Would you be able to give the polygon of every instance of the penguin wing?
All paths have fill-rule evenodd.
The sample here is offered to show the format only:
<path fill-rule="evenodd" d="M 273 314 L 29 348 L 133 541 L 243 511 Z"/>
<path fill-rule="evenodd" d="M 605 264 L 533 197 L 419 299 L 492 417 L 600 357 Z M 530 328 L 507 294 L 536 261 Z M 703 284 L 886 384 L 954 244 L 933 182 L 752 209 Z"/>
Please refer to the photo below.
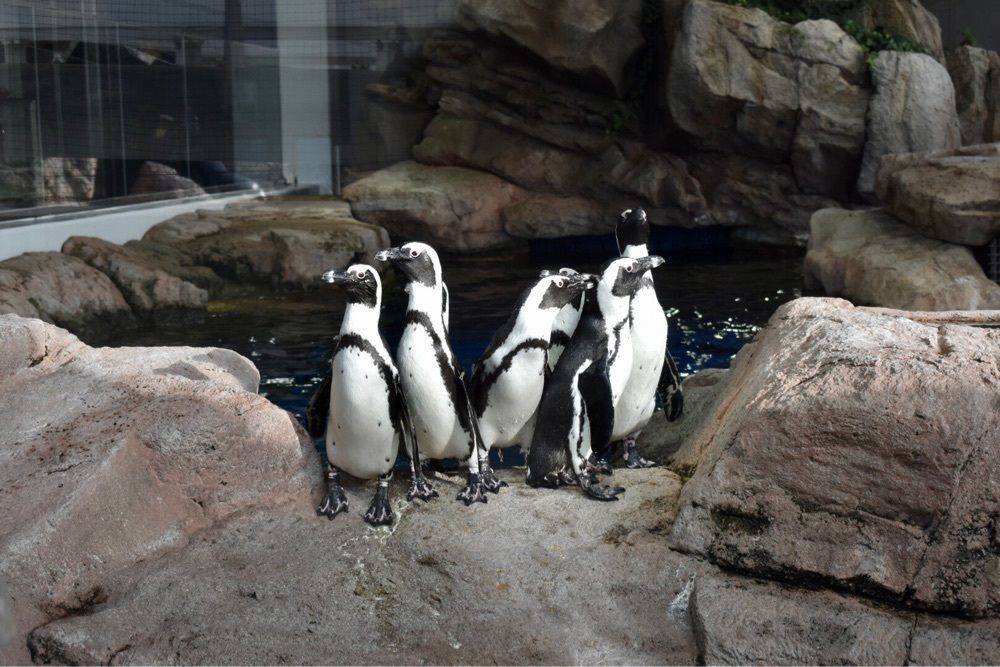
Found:
<path fill-rule="evenodd" d="M 420 465 L 420 457 L 411 416 L 409 411 L 398 375 L 393 375 L 392 389 L 394 393 L 394 403 L 398 412 L 398 422 L 401 435 L 404 446 L 413 463 L 414 469 L 419 469 Z"/>
<path fill-rule="evenodd" d="M 332 366 L 328 364 L 322 381 L 310 399 L 306 411 L 306 424 L 307 432 L 314 438 L 322 437 L 325 433 L 328 420 L 332 378 Z M 333 338 L 332 348 L 335 355 L 339 342 L 339 335 Z"/>
<path fill-rule="evenodd" d="M 607 451 L 611 440 L 614 424 L 614 405 L 612 391 L 608 373 L 607 352 L 580 376 L 580 390 L 585 404 L 590 425 L 592 451 L 599 456 Z"/>
<path fill-rule="evenodd" d="M 442 314 L 445 333 L 447 334 L 449 330 L 450 310 L 450 297 L 448 288 L 446 284 L 442 282 L 442 296 L 443 300 L 442 305 Z"/>
<path fill-rule="evenodd" d="M 657 389 L 668 422 L 673 422 L 680 418 L 683 412 L 683 406 L 684 402 L 679 371 L 671 354 L 667 349 Z"/>
<path fill-rule="evenodd" d="M 479 429 L 478 420 L 464 380 L 464 372 L 461 376 L 456 372 L 454 376 L 456 395 L 460 404 L 455 406 L 460 424 L 467 426 L 467 430 L 473 435 L 475 447 L 477 451 L 483 448 L 481 435 Z"/>

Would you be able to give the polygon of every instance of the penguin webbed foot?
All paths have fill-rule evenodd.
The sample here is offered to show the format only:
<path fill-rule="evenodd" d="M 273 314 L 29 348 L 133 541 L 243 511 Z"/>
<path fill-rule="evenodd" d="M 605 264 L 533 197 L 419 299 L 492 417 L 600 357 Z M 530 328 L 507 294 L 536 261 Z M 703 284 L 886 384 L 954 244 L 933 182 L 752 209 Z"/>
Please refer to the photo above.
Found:
<path fill-rule="evenodd" d="M 498 479 L 492 469 L 487 462 L 484 467 L 481 463 L 480 470 L 480 478 L 483 488 L 490 493 L 498 494 L 501 488 L 508 486 L 507 482 Z"/>
<path fill-rule="evenodd" d="M 329 520 L 333 520 L 339 513 L 346 513 L 348 510 L 348 502 L 344 491 L 339 481 L 339 475 L 335 472 L 327 472 L 327 492 L 316 511 L 318 516 L 326 516 Z"/>
<path fill-rule="evenodd" d="M 407 494 L 407 500 L 412 502 L 416 498 L 424 501 L 428 501 L 439 496 L 437 490 L 429 483 L 425 477 L 421 474 L 412 478 Z"/>
<path fill-rule="evenodd" d="M 596 484 L 587 474 L 578 476 L 580 486 L 585 493 L 592 498 L 602 501 L 618 501 L 618 496 L 625 492 L 624 487 L 611 487 L 604 485 Z"/>
<path fill-rule="evenodd" d="M 654 462 L 644 458 L 639 453 L 637 444 L 633 440 L 625 444 L 624 458 L 626 466 L 631 469 L 638 469 L 655 467 L 657 464 Z"/>
<path fill-rule="evenodd" d="M 391 505 L 389 501 L 389 491 L 388 486 L 380 483 L 368 509 L 364 516 L 364 521 L 373 526 L 391 525 L 394 520 L 394 516 Z"/>
<path fill-rule="evenodd" d="M 613 475 L 614 470 L 610 460 L 600 459 L 593 454 L 592 453 L 586 462 L 586 472 L 590 475 L 604 475 L 608 476 Z"/>
<path fill-rule="evenodd" d="M 456 499 L 462 501 L 467 507 L 476 502 L 487 503 L 487 498 L 481 477 L 478 473 L 470 473 L 468 475 L 468 480 L 466 488 L 456 496 Z"/>

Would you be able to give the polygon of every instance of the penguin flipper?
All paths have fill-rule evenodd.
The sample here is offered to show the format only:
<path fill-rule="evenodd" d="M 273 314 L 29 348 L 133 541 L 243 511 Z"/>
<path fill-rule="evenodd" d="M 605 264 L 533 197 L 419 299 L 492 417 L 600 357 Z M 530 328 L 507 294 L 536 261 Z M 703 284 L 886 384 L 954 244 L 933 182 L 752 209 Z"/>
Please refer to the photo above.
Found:
<path fill-rule="evenodd" d="M 442 281 L 442 315 L 445 332 L 447 334 L 449 330 L 450 310 L 450 296 L 448 288 L 446 284 Z"/>
<path fill-rule="evenodd" d="M 393 384 L 398 412 L 398 420 L 402 441 L 410 459 L 411 477 L 410 486 L 407 493 L 407 499 L 411 501 L 416 498 L 426 501 L 438 496 L 438 492 L 428 482 L 424 476 L 415 429 L 408 408 L 398 376 L 393 376 Z"/>
<path fill-rule="evenodd" d="M 681 378 L 675 362 L 668 349 L 665 353 L 664 362 L 657 389 L 668 422 L 674 422 L 682 416 L 684 399 L 681 384 Z"/>
<path fill-rule="evenodd" d="M 306 427 L 308 434 L 314 438 L 324 437 L 328 421 L 332 379 L 332 366 L 328 365 L 323 379 L 311 398 L 306 409 Z M 339 335 L 334 337 L 332 347 L 335 353 L 338 347 Z"/>
<path fill-rule="evenodd" d="M 605 354 L 580 377 L 580 389 L 585 403 L 590 425 L 591 449 L 598 457 L 607 452 L 610 447 L 614 424 L 614 407 L 613 398 L 607 365 L 607 355 Z"/>

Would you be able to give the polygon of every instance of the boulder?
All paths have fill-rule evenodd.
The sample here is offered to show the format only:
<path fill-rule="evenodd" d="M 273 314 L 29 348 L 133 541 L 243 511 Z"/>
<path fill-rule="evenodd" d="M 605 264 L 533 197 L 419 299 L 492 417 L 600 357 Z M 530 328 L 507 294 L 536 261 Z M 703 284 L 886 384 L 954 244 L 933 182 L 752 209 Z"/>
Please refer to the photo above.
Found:
<path fill-rule="evenodd" d="M 142 238 L 148 254 L 155 253 L 158 246 L 169 246 L 179 251 L 191 265 L 207 267 L 217 274 L 231 280 L 284 286 L 303 287 L 316 286 L 323 271 L 341 269 L 354 262 L 372 262 L 376 253 L 389 245 L 388 233 L 380 227 L 363 223 L 353 218 L 347 203 L 320 199 L 231 205 L 220 211 L 201 210 L 192 214 L 183 214 L 153 227 Z"/>
<path fill-rule="evenodd" d="M 513 237 L 529 239 L 540 238 L 553 238 L 582 235 L 599 235 L 613 233 L 617 219 L 616 213 L 595 201 L 578 197 L 542 194 L 538 194 L 517 202 L 503 209 L 502 214 L 505 231 Z"/>
<path fill-rule="evenodd" d="M 810 582 L 902 605 L 968 617 L 988 617 L 1000 614 L 1000 590 L 995 583 L 1000 554 L 994 527 L 999 520 L 1000 430 L 1000 329 L 947 323 L 949 319 L 929 313 L 873 312 L 839 300 L 806 298 L 781 306 L 757 338 L 737 354 L 715 407 L 694 437 L 692 448 L 700 456 L 697 471 L 681 492 L 681 507 L 669 541 L 680 550 L 705 557 L 724 568 L 794 583 Z M 1000 322 L 1000 312 L 981 316 L 981 324 Z"/>
<path fill-rule="evenodd" d="M 939 60 L 943 60 L 942 34 L 938 18 L 923 6 L 919 0 L 864 0 L 854 12 L 855 18 L 863 28 L 870 31 L 879 28 L 908 39 L 924 46 L 932 56 Z"/>
<path fill-rule="evenodd" d="M 957 148 L 961 142 L 953 85 L 946 69 L 929 55 L 882 50 L 877 56 L 871 68 L 871 75 L 875 90 L 868 109 L 867 124 L 868 130 L 857 187 L 859 194 L 870 197 L 874 194 L 875 181 L 880 159 L 887 154 L 932 151 Z"/>
<path fill-rule="evenodd" d="M 54 252 L 40 252 L 23 254 L 0 262 L 0 314 L 11 313 L 37 318 L 69 328 L 79 329 L 118 324 L 132 319 L 132 310 L 120 291 L 108 276 L 76 257 Z"/>
<path fill-rule="evenodd" d="M 521 664 L 692 664 L 695 658 L 686 607 L 688 583 L 701 566 L 670 551 L 664 539 L 680 484 L 675 475 L 661 470 L 615 472 L 616 481 L 629 489 L 617 503 L 595 503 L 573 488 L 538 490 L 525 486 L 522 471 L 498 472 L 511 485 L 487 504 L 465 509 L 453 501 L 465 478 L 445 475 L 434 481 L 442 496 L 426 504 L 405 502 L 406 481 L 398 476 L 391 490 L 397 522 L 392 528 L 369 529 L 359 517 L 370 501 L 373 484 L 347 483 L 350 511 L 331 522 L 306 509 L 244 513 L 200 533 L 182 550 L 115 575 L 106 582 L 109 600 L 84 614 L 54 621 L 35 630 L 29 640 L 39 662 L 147 664 L 169 659 L 178 663 L 309 664 L 337 661 L 346 663 Z M 485 631 L 485 627 L 502 627 L 515 642 Z"/>
<path fill-rule="evenodd" d="M 963 145 L 972 145 L 1000 141 L 1000 53 L 970 46 L 959 46 L 947 52 L 947 66 L 955 88 L 956 102 Z"/>
<path fill-rule="evenodd" d="M 492 35 L 508 39 L 557 69 L 570 72 L 584 80 L 596 83 L 623 97 L 628 84 L 624 67 L 642 46 L 644 39 L 641 31 L 642 5 L 641 0 L 623 0 L 611 3 L 594 0 L 552 4 L 538 0 L 460 0 L 458 4 L 459 23 L 468 30 L 482 30 Z"/>
<path fill-rule="evenodd" d="M 963 245 L 983 246 L 1000 237 L 1000 142 L 929 154 L 906 154 L 886 156 L 881 162 L 876 184 L 876 191 L 886 210 L 924 236 Z"/>
<path fill-rule="evenodd" d="M 19 638 L 0 657 L 4 663 L 28 663 L 26 636 L 33 628 L 60 618 L 87 612 L 113 594 L 105 582 L 114 571 L 156 558 L 187 543 L 191 536 L 247 508 L 266 508 L 297 501 L 308 508 L 320 481 L 318 454 L 293 417 L 256 394 L 260 375 L 248 360 L 228 350 L 209 348 L 90 348 L 65 331 L 39 321 L 8 315 L 0 317 L 0 413 L 3 417 L 0 445 L 5 460 L 0 472 L 4 492 L 0 497 L 0 573 L 9 584 Z"/>
<path fill-rule="evenodd" d="M 793 26 L 774 19 L 763 11 L 704 0 L 691 0 L 684 11 L 683 26 L 674 47 L 667 73 L 668 106 L 674 123 L 705 148 L 780 161 L 792 160 L 801 189 L 807 193 L 832 195 L 845 193 L 857 174 L 857 161 L 863 149 L 868 94 L 865 88 L 866 65 L 864 49 L 831 20 L 805 21 Z"/>
<path fill-rule="evenodd" d="M 909 310 L 967 310 L 1000 308 L 1000 287 L 988 279 L 970 251 L 964 247 L 927 238 L 880 210 L 850 211 L 839 209 L 823 209 L 813 215 L 811 224 L 812 232 L 805 261 L 806 286 L 822 289 L 828 295 L 843 297 L 862 305 L 874 305 Z"/>
<path fill-rule="evenodd" d="M 400 242 L 415 240 L 427 242 L 445 251 L 482 250 L 510 245 L 514 241 L 503 228 L 501 210 L 525 197 L 524 192 L 516 186 L 488 173 L 457 167 L 434 167 L 412 162 L 403 162 L 378 171 L 347 186 L 342 195 L 351 205 L 352 212 L 357 218 L 383 226 Z"/>
<path fill-rule="evenodd" d="M 156 162 L 143 162 L 129 190 L 129 195 L 140 195 L 168 193 L 176 197 L 182 197 L 205 194 L 204 190 L 194 181 L 179 174 L 176 169 Z"/>
<path fill-rule="evenodd" d="M 63 244 L 62 252 L 79 258 L 109 276 L 122 293 L 134 314 L 171 309 L 205 309 L 208 299 L 208 292 L 188 282 L 169 274 L 145 261 L 143 256 L 127 248 L 98 238 L 73 236 Z"/>
<path fill-rule="evenodd" d="M 42 160 L 40 167 L 44 197 L 40 205 L 81 205 L 89 203 L 94 198 L 97 167 L 97 158 L 81 158 L 49 157 Z"/>

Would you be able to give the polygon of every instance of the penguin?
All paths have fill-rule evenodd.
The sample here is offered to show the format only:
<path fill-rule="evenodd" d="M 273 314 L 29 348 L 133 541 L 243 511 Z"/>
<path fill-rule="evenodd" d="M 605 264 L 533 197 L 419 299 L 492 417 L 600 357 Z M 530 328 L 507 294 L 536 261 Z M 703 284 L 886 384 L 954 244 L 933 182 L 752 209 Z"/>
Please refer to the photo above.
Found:
<path fill-rule="evenodd" d="M 496 447 L 502 449 L 516 444 L 526 449 L 530 444 L 536 410 L 541 399 L 547 373 L 547 360 L 554 323 L 564 306 L 576 300 L 588 285 L 591 276 L 574 272 L 567 275 L 546 272 L 521 294 L 512 314 L 496 333 L 488 347 L 473 366 L 469 390 L 485 449 Z"/>
<path fill-rule="evenodd" d="M 585 297 L 585 292 L 581 292 L 580 296 L 563 307 L 559 312 L 555 320 L 550 337 L 550 343 L 548 353 L 548 371 L 554 370 L 559 358 L 572 336 L 579 321 Z M 571 268 L 564 267 L 559 270 L 559 274 L 568 277 L 580 274 Z M 543 277 L 550 274 L 547 270 L 540 273 Z"/>
<path fill-rule="evenodd" d="M 376 257 L 379 261 L 390 262 L 400 270 L 406 279 L 406 290 L 409 296 L 403 331 L 397 351 L 397 359 L 404 396 L 412 418 L 417 447 L 423 457 L 434 460 L 456 458 L 468 467 L 467 487 L 456 497 L 467 505 L 477 502 L 486 502 L 485 490 L 496 494 L 503 484 L 495 476 L 489 465 L 460 367 L 450 346 L 445 318 L 447 309 L 440 261 L 435 250 L 427 244 L 414 242 L 379 252 Z"/>
<path fill-rule="evenodd" d="M 658 391 L 669 422 L 680 418 L 683 408 L 683 399 L 677 367 L 667 348 L 668 322 L 655 291 L 652 271 L 647 271 L 642 278 L 641 285 L 632 298 L 629 315 L 632 347 L 632 362 L 625 389 L 616 403 L 612 442 L 623 441 L 625 463 L 630 469 L 656 465 L 640 456 L 636 443 L 636 439 L 651 417 L 656 407 L 656 396 Z M 623 211 L 616 227 L 616 236 L 621 256 L 636 259 L 648 256 L 647 246 L 650 230 L 645 212 L 640 208 Z"/>
<path fill-rule="evenodd" d="M 419 454 L 413 444 L 412 425 L 403 396 L 398 373 L 378 328 L 381 302 L 381 280 L 373 266 L 354 264 L 342 272 L 328 271 L 321 278 L 326 282 L 341 286 L 347 294 L 347 304 L 332 356 L 325 441 L 328 464 L 326 476 L 326 494 L 316 513 L 331 519 L 348 510 L 348 503 L 340 482 L 340 471 L 361 479 L 378 478 L 376 493 L 363 519 L 371 525 L 390 525 L 394 518 L 389 499 L 389 484 L 400 445 L 407 446 L 410 452 L 413 476 L 408 497 L 428 499 L 434 495 L 423 478 L 419 463 Z"/>
<path fill-rule="evenodd" d="M 596 287 L 586 292 L 581 317 L 571 340 L 560 358 L 544 391 L 528 456 L 527 483 L 532 486 L 557 486 L 572 479 L 592 498 L 607 501 L 615 500 L 625 490 L 596 484 L 587 465 L 592 449 L 604 449 L 610 441 L 613 429 L 614 406 L 628 378 L 620 366 L 631 367 L 631 359 L 628 322 L 631 297 L 640 286 L 645 272 L 663 263 L 663 259 L 655 255 L 641 258 L 619 258 L 604 264 Z"/>

